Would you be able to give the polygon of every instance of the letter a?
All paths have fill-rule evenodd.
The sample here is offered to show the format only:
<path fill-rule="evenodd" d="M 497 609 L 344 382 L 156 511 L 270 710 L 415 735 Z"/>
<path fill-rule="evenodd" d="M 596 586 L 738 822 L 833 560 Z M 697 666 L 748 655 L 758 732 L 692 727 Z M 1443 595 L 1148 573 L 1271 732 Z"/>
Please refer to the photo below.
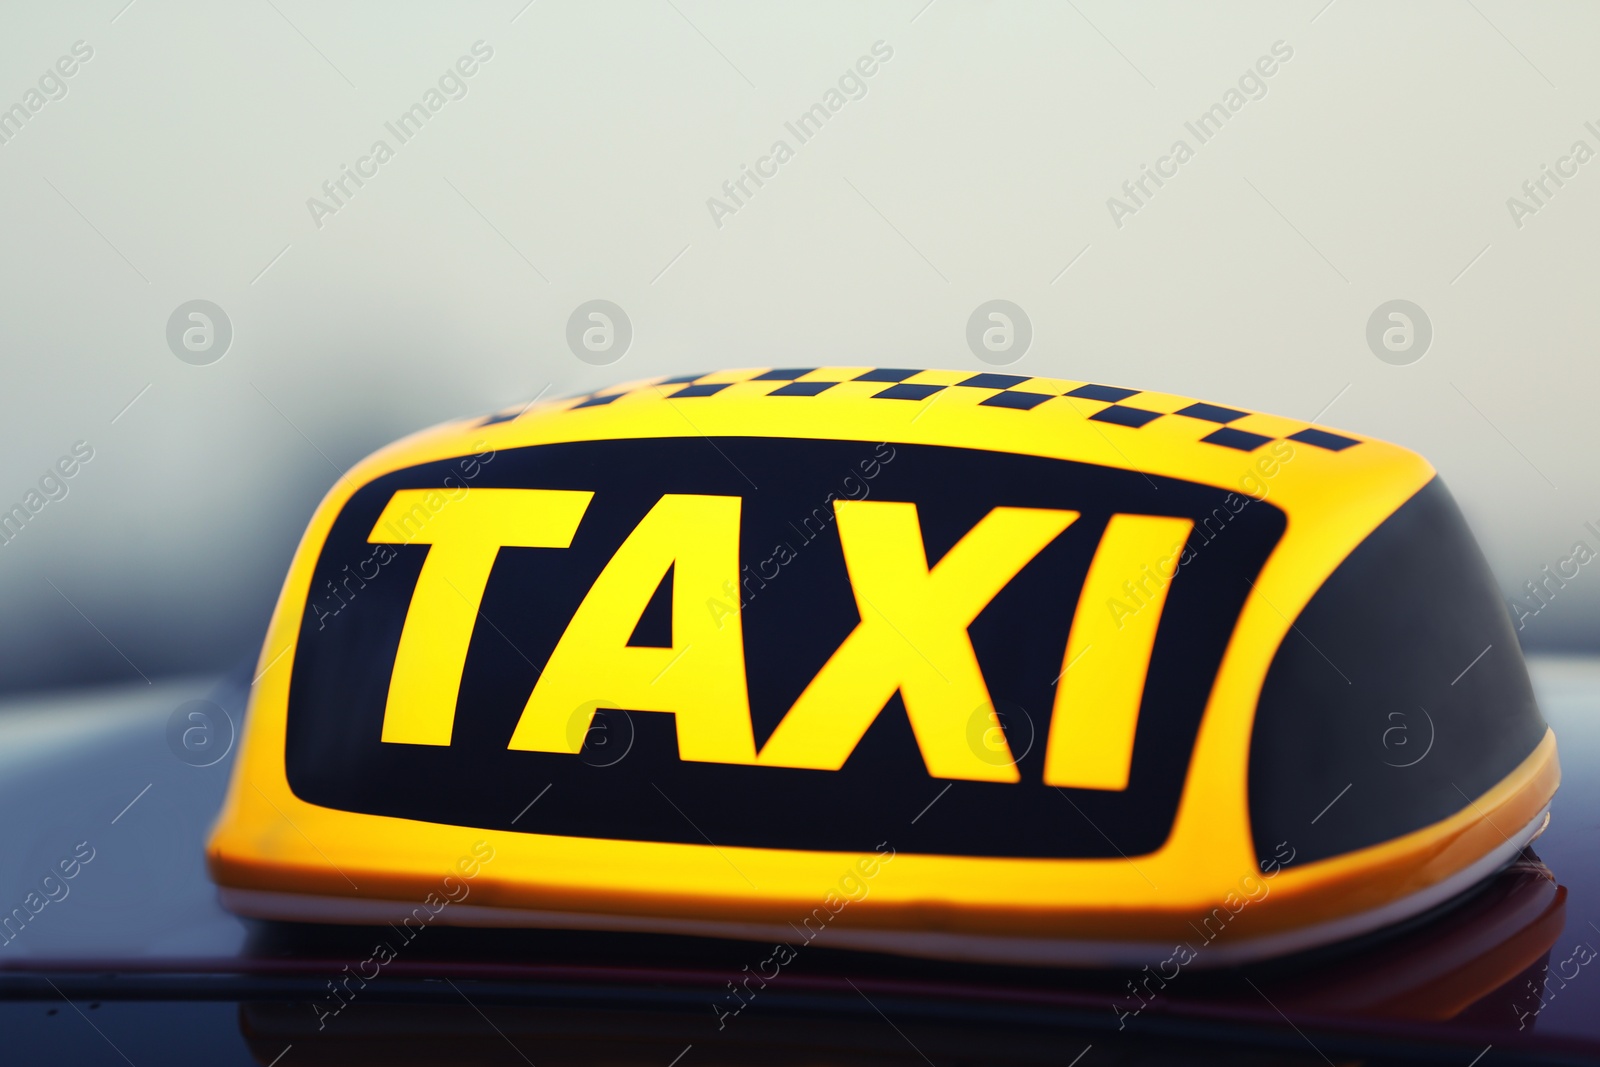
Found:
<path fill-rule="evenodd" d="M 598 706 L 675 714 L 680 759 L 737 764 L 755 763 L 755 751 L 746 684 L 741 615 L 715 620 L 703 606 L 740 578 L 738 553 L 741 498 L 735 496 L 663 495 L 607 563 L 560 638 L 528 700 L 508 746 L 514 750 L 578 754 Z M 669 567 L 673 568 L 672 648 L 630 647 L 627 642 Z"/>

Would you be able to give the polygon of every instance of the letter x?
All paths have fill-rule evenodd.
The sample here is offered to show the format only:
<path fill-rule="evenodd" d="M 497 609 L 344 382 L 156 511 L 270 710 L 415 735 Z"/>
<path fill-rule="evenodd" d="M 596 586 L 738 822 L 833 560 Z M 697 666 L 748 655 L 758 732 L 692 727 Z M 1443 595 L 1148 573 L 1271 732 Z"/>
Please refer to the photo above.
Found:
<path fill-rule="evenodd" d="M 759 753 L 761 765 L 839 770 L 895 691 L 899 691 L 929 773 L 935 777 L 1006 782 L 1019 781 L 966 630 L 991 599 L 1035 556 L 1079 516 L 1073 511 L 1004 507 L 992 509 L 930 570 L 915 503 L 835 500 L 836 520 L 860 621 L 808 685 Z"/>

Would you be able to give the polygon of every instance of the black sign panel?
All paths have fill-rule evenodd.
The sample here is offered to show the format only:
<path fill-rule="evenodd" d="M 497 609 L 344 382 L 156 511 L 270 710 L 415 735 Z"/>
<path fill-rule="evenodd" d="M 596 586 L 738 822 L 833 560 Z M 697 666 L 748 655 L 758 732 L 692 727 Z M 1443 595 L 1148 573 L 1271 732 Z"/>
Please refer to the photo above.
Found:
<path fill-rule="evenodd" d="M 734 437 L 579 442 L 501 451 L 486 464 L 439 461 L 387 474 L 357 491 L 333 524 L 317 565 L 295 652 L 288 705 L 286 766 L 289 785 L 306 802 L 337 809 L 461 826 L 613 839 L 814 850 L 869 851 L 890 835 L 900 851 L 981 856 L 1092 858 L 1153 852 L 1169 835 L 1195 737 L 1217 667 L 1251 584 L 1286 526 L 1282 511 L 1209 486 L 1078 463 L 938 446 Z M 600 570 L 663 493 L 740 496 L 740 560 L 769 578 L 746 582 L 742 624 L 752 723 L 758 749 L 812 678 L 860 621 L 830 501 L 836 498 L 915 503 L 930 567 L 993 508 L 1002 506 L 1072 510 L 1082 514 L 994 596 L 967 631 L 1022 777 L 1016 784 L 931 778 L 898 695 L 892 698 L 839 771 L 682 762 L 672 714 L 602 710 L 578 755 L 508 750 L 508 741 L 545 662 Z M 568 548 L 501 548 L 490 575 L 465 663 L 450 746 L 382 742 L 387 690 L 409 604 L 429 546 L 397 543 L 381 566 L 366 538 L 396 490 L 458 487 L 577 490 L 595 493 Z M 1058 789 L 1043 784 L 1043 761 L 1055 687 L 1080 589 L 1108 521 L 1116 513 L 1181 517 L 1196 523 L 1183 564 L 1171 584 L 1154 644 L 1126 790 Z M 666 644 L 672 622 L 659 598 L 645 610 L 631 644 Z"/>

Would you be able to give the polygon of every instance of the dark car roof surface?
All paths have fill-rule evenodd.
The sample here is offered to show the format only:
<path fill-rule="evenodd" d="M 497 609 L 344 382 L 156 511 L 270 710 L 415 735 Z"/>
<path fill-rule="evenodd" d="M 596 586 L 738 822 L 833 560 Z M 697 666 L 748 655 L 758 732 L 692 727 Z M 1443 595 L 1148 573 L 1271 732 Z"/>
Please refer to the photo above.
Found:
<path fill-rule="evenodd" d="M 1519 860 L 1468 897 L 1387 934 L 1297 959 L 1224 972 L 1057 971 L 910 960 L 830 949 L 821 936 L 772 975 L 770 945 L 677 937 L 434 927 L 426 930 L 249 923 L 222 910 L 203 866 L 202 843 L 222 799 L 250 674 L 9 701 L 0 712 L 0 921 L 0 1011 L 11 1048 L 23 1061 L 215 1063 L 486 1062 L 831 1062 L 1101 1062 L 1324 1062 L 1332 1057 L 1376 1055 L 1399 1062 L 1588 1062 L 1600 1057 L 1600 862 L 1600 659 L 1536 658 L 1529 662 L 1544 714 L 1559 736 L 1565 775 L 1547 832 Z M 178 739 L 196 723 L 211 731 L 202 758 Z M 181 710 L 204 698 L 226 715 L 202 722 Z"/>

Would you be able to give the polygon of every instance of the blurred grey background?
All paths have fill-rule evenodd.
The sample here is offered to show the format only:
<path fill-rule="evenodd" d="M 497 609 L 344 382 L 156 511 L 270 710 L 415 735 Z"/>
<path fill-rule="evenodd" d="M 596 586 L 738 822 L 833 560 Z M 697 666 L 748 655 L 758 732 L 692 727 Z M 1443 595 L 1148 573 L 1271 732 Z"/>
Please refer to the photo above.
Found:
<path fill-rule="evenodd" d="M 98 0 L 67 5 L 9 5 L 0 18 L 0 453 L 0 511 L 22 506 L 0 549 L 0 690 L 130 680 L 224 667 L 255 651 L 300 530 L 337 471 L 393 438 L 440 420 L 637 377 L 731 366 L 845 363 L 990 369 L 967 344 L 967 319 L 987 300 L 1013 301 L 1032 323 L 1028 349 L 1003 355 L 1013 371 L 1146 387 L 1320 421 L 1405 444 L 1432 459 L 1462 502 L 1509 599 L 1572 556 L 1575 541 L 1600 551 L 1596 333 L 1600 219 L 1600 8 L 1487 0 L 1192 4 L 884 2 L 759 5 L 671 0 L 587 4 L 561 0 L 432 5 Z M 1520 634 L 1529 649 L 1600 647 L 1600 567 L 1577 564 Z M 632 326 L 627 350 L 603 367 L 577 357 L 566 342 L 573 310 L 595 298 L 615 302 Z M 1411 301 L 1406 321 L 1378 317 L 1397 351 L 1369 342 L 1369 318 L 1391 300 Z M 204 321 L 173 314 L 195 299 L 216 305 Z M 788 129 L 817 104 L 813 127 Z"/>

